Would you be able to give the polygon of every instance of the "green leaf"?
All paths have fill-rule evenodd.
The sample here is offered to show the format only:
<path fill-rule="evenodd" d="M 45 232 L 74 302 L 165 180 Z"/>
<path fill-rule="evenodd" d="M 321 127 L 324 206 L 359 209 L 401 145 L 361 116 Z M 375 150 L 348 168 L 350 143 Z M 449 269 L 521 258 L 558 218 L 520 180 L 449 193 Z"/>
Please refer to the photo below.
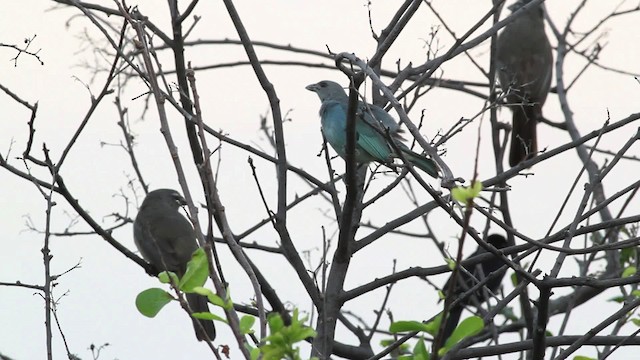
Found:
<path fill-rule="evenodd" d="M 206 320 L 210 320 L 219 321 L 225 323 L 227 323 L 226 319 L 223 318 L 210 312 L 196 312 L 191 315 L 195 318 Z"/>
<path fill-rule="evenodd" d="M 251 348 L 247 343 L 247 347 L 248 345 L 250 349 L 250 354 L 251 360 L 257 360 L 260 354 L 260 348 Z"/>
<path fill-rule="evenodd" d="M 516 273 L 515 272 L 511 274 L 510 277 L 511 282 L 514 287 L 518 285 L 518 281 Z"/>
<path fill-rule="evenodd" d="M 206 281 L 209 276 L 207 256 L 202 248 L 198 248 L 193 254 L 191 260 L 187 264 L 187 269 L 179 284 L 179 288 L 183 291 L 188 292 L 192 292 L 194 287 L 201 287 Z"/>
<path fill-rule="evenodd" d="M 444 347 L 441 350 L 443 355 L 452 347 L 459 342 L 465 338 L 473 336 L 481 332 L 484 327 L 483 319 L 477 316 L 476 316 L 472 316 L 462 321 L 455 329 L 451 335 L 447 340 Z"/>
<path fill-rule="evenodd" d="M 179 284 L 179 279 L 177 275 L 175 273 L 167 271 L 164 271 L 160 273 L 159 272 L 158 277 L 159 281 L 164 284 L 167 284 L 171 283 L 170 278 L 172 279 L 175 284 Z"/>
<path fill-rule="evenodd" d="M 392 323 L 389 328 L 389 331 L 392 333 L 409 332 L 414 331 L 427 331 L 428 328 L 427 325 L 417 321 L 398 321 Z"/>
<path fill-rule="evenodd" d="M 636 318 L 632 318 L 634 319 L 630 319 L 633 324 L 637 326 L 640 326 L 640 319 Z"/>
<path fill-rule="evenodd" d="M 620 263 L 623 264 L 630 263 L 633 261 L 636 254 L 636 249 L 634 248 L 625 248 L 620 250 Z"/>
<path fill-rule="evenodd" d="M 640 297 L 640 290 L 634 290 L 631 292 L 631 296 L 632 295 L 636 297 Z"/>
<path fill-rule="evenodd" d="M 416 360 L 428 360 L 430 359 L 430 355 L 426 347 L 423 338 L 419 339 L 414 348 L 413 353 L 413 359 Z"/>
<path fill-rule="evenodd" d="M 200 295 L 205 296 L 208 298 L 211 296 L 218 297 L 216 298 L 220 299 L 212 290 L 200 286 L 196 286 L 191 289 L 193 293 L 199 294 Z"/>
<path fill-rule="evenodd" d="M 621 277 L 624 278 L 626 278 L 635 275 L 637 271 L 637 268 L 634 266 L 629 266 L 624 269 L 624 270 Z"/>
<path fill-rule="evenodd" d="M 280 314 L 271 314 L 268 318 L 268 322 L 270 330 L 270 335 L 263 339 L 263 344 L 260 348 L 264 360 L 274 360 L 289 359 L 298 360 L 302 358 L 299 356 L 300 349 L 294 345 L 298 342 L 303 341 L 308 338 L 316 336 L 315 330 L 305 325 L 307 318 L 299 318 L 299 314 L 298 309 L 294 309 L 291 320 L 290 326 L 285 326 Z"/>
<path fill-rule="evenodd" d="M 269 316 L 267 320 L 269 327 L 271 335 L 272 334 L 279 332 L 284 326 L 284 322 L 282 318 L 279 314 L 274 313 Z"/>
<path fill-rule="evenodd" d="M 193 288 L 192 287 L 192 292 L 195 293 L 205 296 L 206 296 L 211 303 L 222 308 L 226 308 L 227 306 L 221 297 L 220 297 L 214 293 L 209 289 L 203 287 L 197 286 Z"/>
<path fill-rule="evenodd" d="M 255 322 L 255 317 L 247 315 L 244 315 L 240 320 L 240 329 L 242 334 L 247 334 L 252 332 L 252 330 L 251 329 Z"/>
<path fill-rule="evenodd" d="M 623 303 L 625 299 L 625 297 L 621 295 L 620 295 L 613 297 L 607 300 L 609 301 L 612 302 L 620 303 Z"/>
<path fill-rule="evenodd" d="M 589 357 L 585 356 L 578 355 L 574 357 L 573 360 L 596 360 L 596 358 Z"/>
<path fill-rule="evenodd" d="M 456 187 L 451 190 L 451 194 L 454 200 L 466 204 L 468 203 L 478 196 L 478 195 L 483 189 L 481 181 L 475 181 L 471 187 Z"/>
<path fill-rule="evenodd" d="M 387 347 L 396 342 L 395 341 L 394 339 L 384 339 L 380 341 L 380 345 L 383 347 Z"/>
<path fill-rule="evenodd" d="M 380 345 L 383 347 L 388 347 L 395 343 L 397 341 L 394 339 L 385 339 L 380 341 Z M 405 343 L 402 343 L 396 350 L 397 353 L 406 353 L 409 349 L 409 344 Z"/>
<path fill-rule="evenodd" d="M 444 259 L 446 260 L 445 261 L 450 270 L 454 270 L 456 263 L 454 259 L 448 257 Z"/>
<path fill-rule="evenodd" d="M 442 313 L 440 313 L 434 317 L 434 319 L 426 324 L 426 332 L 433 336 L 435 336 L 439 330 L 442 318 Z"/>
<path fill-rule="evenodd" d="M 167 292 L 162 289 L 156 288 L 150 288 L 139 293 L 135 301 L 138 311 L 145 316 L 152 318 L 156 316 L 163 307 L 170 302 L 173 298 Z"/>

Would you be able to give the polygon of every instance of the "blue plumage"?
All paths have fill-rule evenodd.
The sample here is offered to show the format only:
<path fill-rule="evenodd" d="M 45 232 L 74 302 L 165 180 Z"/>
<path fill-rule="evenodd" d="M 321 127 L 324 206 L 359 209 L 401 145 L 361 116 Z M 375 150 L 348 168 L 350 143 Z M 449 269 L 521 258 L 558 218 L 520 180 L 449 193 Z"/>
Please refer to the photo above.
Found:
<path fill-rule="evenodd" d="M 397 157 L 393 149 L 383 134 L 388 130 L 392 137 L 398 140 L 402 140 L 400 127 L 389 114 L 380 107 L 360 101 L 356 114 L 356 151 L 355 158 L 358 163 L 368 163 L 374 161 L 388 165 L 393 163 L 393 159 Z M 321 101 L 320 115 L 323 134 L 331 146 L 341 157 L 345 158 L 346 132 L 348 97 L 341 86 L 334 82 L 325 80 L 318 83 L 307 86 L 306 89 L 317 93 Z M 410 150 L 406 145 L 398 141 L 396 143 L 402 152 L 405 159 L 431 176 L 437 179 L 438 173 L 436 164 L 431 160 Z"/>

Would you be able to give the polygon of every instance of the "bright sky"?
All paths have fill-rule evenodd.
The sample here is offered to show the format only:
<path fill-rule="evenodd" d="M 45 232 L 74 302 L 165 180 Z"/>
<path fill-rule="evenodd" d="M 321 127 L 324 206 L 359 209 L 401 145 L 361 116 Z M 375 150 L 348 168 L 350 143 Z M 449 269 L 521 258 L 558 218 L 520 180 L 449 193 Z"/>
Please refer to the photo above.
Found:
<path fill-rule="evenodd" d="M 211 356 L 206 346 L 195 341 L 190 323 L 176 305 L 168 307 L 155 320 L 142 317 L 133 306 L 136 293 L 159 283 L 97 236 L 52 237 L 53 273 L 60 274 L 80 262 L 80 267 L 59 278 L 55 288 L 60 324 L 72 353 L 89 360 L 89 346 L 109 343 L 100 359 L 178 359 Z M 85 65 L 107 67 L 103 54 L 91 50 L 94 45 L 107 49 L 95 27 L 74 9 L 53 6 L 51 1 L 5 3 L 0 17 L 0 44 L 21 44 L 24 38 L 36 35 L 31 49 L 39 49 L 44 66 L 23 55 L 14 68 L 14 51 L 0 46 L 0 83 L 28 102 L 39 105 L 33 154 L 41 159 L 43 142 L 57 160 L 90 106 L 90 91 L 96 95 L 103 85 L 104 72 L 94 78 Z M 251 39 L 319 51 L 350 52 L 368 59 L 376 50 L 369 28 L 366 1 L 341 1 L 305 2 L 283 0 L 236 3 Z M 100 106 L 70 154 L 62 170 L 67 185 L 83 207 L 105 226 L 113 223 L 113 212 L 134 218 L 138 206 L 134 198 L 127 209 L 120 192 L 133 196 L 126 183 L 135 176 L 127 156 L 119 144 L 123 141 L 112 94 Z M 43 235 L 28 228 L 44 229 L 46 203 L 33 184 L 0 169 L 0 211 L 0 282 L 43 283 L 42 249 Z M 272 153 L 260 128 L 260 116 L 269 115 L 269 103 L 250 67 L 239 66 L 198 72 L 197 76 L 205 122 L 239 140 Z M 264 66 L 280 98 L 282 110 L 291 121 L 284 123 L 289 162 L 325 181 L 328 177 L 323 157 L 316 157 L 321 148 L 317 97 L 303 88 L 325 78 L 346 84 L 346 78 L 338 71 L 297 66 Z M 580 167 L 576 151 L 568 151 L 533 168 L 534 176 L 512 179 L 510 201 L 515 227 L 537 240 L 546 234 Z M 591 67 L 576 83 L 568 98 L 578 127 L 583 135 L 638 111 L 636 99 L 639 88 L 634 76 Z M 0 286 L 0 352 L 17 360 L 45 358 L 43 300 L 29 289 Z M 179 188 L 152 102 L 144 121 L 139 121 L 146 89 L 134 78 L 119 98 L 128 109 L 142 172 L 152 188 Z M 346 285 L 347 289 L 390 273 L 397 258 L 397 269 L 445 264 L 430 240 L 388 235 L 355 257 Z M 245 152 L 224 144 L 218 185 L 233 231 L 239 234 L 266 216 Z M 479 163 L 480 180 L 494 176 L 494 169 L 487 113 L 446 144 L 445 160 L 456 176 L 471 179 L 479 127 L 482 135 Z M 411 114 L 416 123 L 423 108 L 427 117 L 422 133 L 431 138 L 463 118 L 473 118 L 484 104 L 474 97 L 446 89 L 434 89 Z M 615 18 L 596 31 L 606 46 L 599 59 L 601 64 L 633 73 L 640 73 L 640 36 L 637 31 L 637 14 Z M 311 253 L 311 269 L 319 263 L 323 225 L 330 236 L 337 230 L 325 202 L 317 196 L 291 213 L 288 223 L 297 248 Z M 392 71 L 398 58 L 416 65 L 425 62 L 430 31 L 441 23 L 423 5 L 382 65 Z M 29 112 L 0 91 L 0 154 L 24 171 L 24 165 L 14 158 L 22 154 L 28 134 Z M 427 319 L 439 312 L 436 292 L 423 282 L 410 279 L 395 286 L 389 304 L 395 319 Z M 247 251 L 275 284 L 283 299 L 307 312 L 311 308 L 298 281 L 282 257 Z M 201 17 L 190 39 L 238 39 L 221 2 L 200 2 L 194 14 Z M 431 2 L 457 35 L 462 35 L 489 10 L 489 1 L 438 0 Z M 609 292 L 588 305 L 574 310 L 566 334 L 583 334 L 619 308 L 606 300 L 617 293 Z M 194 67 L 247 60 L 242 48 L 236 45 L 206 45 L 186 49 L 186 56 Z M 411 210 L 412 206 L 396 188 L 396 196 L 383 199 L 366 211 L 363 219 L 379 226 Z M 253 295 L 247 278 L 221 246 L 226 274 L 235 302 L 250 303 Z M 52 228 L 54 232 L 89 230 L 60 196 L 55 198 Z M 171 127 L 197 200 L 202 201 L 179 114 L 170 111 Z M 466 56 L 445 63 L 436 77 L 487 82 Z M 636 162 L 624 161 L 608 176 L 605 188 L 608 197 L 640 176 Z M 618 3 L 591 1 L 576 23 L 575 32 L 588 31 Z M 455 254 L 459 229 L 440 209 L 429 217 L 439 238 L 449 242 L 449 251 Z M 167 3 L 142 0 L 136 6 L 169 34 Z M 275 208 L 274 165 L 253 157 L 270 207 Z M 553 149 L 571 140 L 565 131 L 539 125 L 539 149 Z M 373 29 L 380 32 L 399 4 L 377 0 L 371 6 Z M 266 60 L 292 60 L 330 64 L 330 60 L 258 47 L 258 56 Z M 637 122 L 603 137 L 600 147 L 615 152 L 637 131 Z M 384 292 L 379 290 L 346 306 L 371 320 Z M 578 1 L 550 1 L 547 10 L 557 26 L 563 26 Z M 583 175 L 554 232 L 572 220 L 582 193 Z M 563 121 L 557 96 L 551 93 L 544 108 L 545 117 L 557 122 Z M 275 232 L 267 225 L 248 239 L 266 245 L 275 245 Z M 488 70 L 489 41 L 468 52 L 480 64 Z M 130 224 L 112 233 L 118 241 L 135 251 Z M 441 26 L 435 46 L 440 56 L 450 48 L 454 41 Z M 574 54 L 563 71 L 570 80 L 583 69 L 584 62 Z M 290 199 L 311 189 L 294 175 L 290 175 Z M 219 344 L 230 344 L 233 360 L 239 356 L 229 329 L 219 330 Z M 54 330 L 54 356 L 61 359 L 66 354 L 59 334 Z M 545 273 L 550 271 L 555 254 L 548 254 L 537 266 Z M 425 233 L 424 224 L 418 220 L 401 228 L 405 231 Z M 561 275 L 574 275 L 575 261 L 568 260 Z M 415 188 L 421 205 L 431 200 L 426 191 Z M 169 53 L 163 52 L 164 70 L 172 70 Z M 640 207 L 636 200 L 625 215 L 638 214 Z M 46 172 L 31 165 L 33 173 L 47 180 Z M 549 326 L 555 331 L 563 318 L 554 317 Z M 504 122 L 511 118 L 507 110 L 498 114 Z M 447 276 L 430 279 L 441 286 Z M 480 229 L 484 225 L 479 216 L 473 224 Z M 640 155 L 637 143 L 628 154 Z M 342 161 L 334 160 L 334 167 L 343 169 Z M 594 356 L 593 348 L 579 354 Z M 489 28 L 483 25 L 472 37 Z M 597 154 L 600 167 L 606 158 Z M 387 179 L 374 185 L 382 189 Z M 100 2 L 112 8 L 113 2 Z M 111 18 L 120 27 L 120 19 Z"/>

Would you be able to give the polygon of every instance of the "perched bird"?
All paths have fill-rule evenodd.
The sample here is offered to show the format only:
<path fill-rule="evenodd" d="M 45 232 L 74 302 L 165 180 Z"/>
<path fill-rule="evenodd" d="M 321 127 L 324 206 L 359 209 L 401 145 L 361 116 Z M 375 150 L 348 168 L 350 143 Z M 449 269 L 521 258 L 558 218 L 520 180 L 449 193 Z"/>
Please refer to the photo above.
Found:
<path fill-rule="evenodd" d="M 177 191 L 169 189 L 158 189 L 148 193 L 141 206 L 134 222 L 134 241 L 142 256 L 146 260 L 160 271 L 171 271 L 182 277 L 186 270 L 187 263 L 191 258 L 194 251 L 198 249 L 195 233 L 191 224 L 186 218 L 179 213 L 180 206 L 185 205 L 186 201 Z M 210 340 L 214 340 L 216 335 L 213 321 L 192 318 L 197 339 L 201 341 L 205 340 L 204 332 L 208 335 Z M 208 301 L 206 297 L 193 293 L 187 293 L 186 298 L 189 306 L 193 312 L 209 312 Z M 203 333 L 198 323 L 203 326 Z"/>
<path fill-rule="evenodd" d="M 447 296 L 453 297 L 453 300 L 457 300 L 464 293 L 480 281 L 501 268 L 505 263 L 499 258 L 495 256 L 478 264 L 471 269 L 467 269 L 468 272 L 458 271 L 458 279 L 450 295 L 448 292 L 451 279 L 450 277 L 442 288 Z M 444 329 L 443 339 L 447 339 L 452 333 L 458 324 L 463 308 L 468 305 L 476 306 L 483 303 L 488 299 L 488 295 L 497 291 L 503 279 L 505 272 L 504 271 L 498 276 L 494 277 L 489 280 L 480 288 L 459 301 L 449 309 L 449 312 Z M 486 242 L 498 249 L 503 248 L 507 246 L 507 241 L 502 235 L 492 234 L 487 237 Z M 476 251 L 464 260 L 466 260 L 487 252 L 482 247 L 478 247 Z"/>
<path fill-rule="evenodd" d="M 536 128 L 537 122 L 543 118 L 541 112 L 551 85 L 553 54 L 551 46 L 545 32 L 543 10 L 541 6 L 537 6 L 530 9 L 506 26 L 499 36 L 497 42 L 497 72 L 501 87 L 506 94 L 506 98 L 513 113 L 513 126 L 509 162 L 510 166 L 515 166 L 533 156 L 537 153 L 537 141 Z M 512 6 L 512 12 L 524 5 L 521 1 Z"/>
<path fill-rule="evenodd" d="M 387 165 L 391 164 L 397 155 L 385 137 L 386 128 L 395 139 L 402 140 L 400 127 L 389 114 L 380 107 L 360 101 L 356 114 L 356 151 L 355 158 L 358 163 L 368 163 L 374 161 Z M 348 97 L 343 89 L 339 84 L 332 81 L 324 80 L 316 84 L 308 85 L 306 89 L 317 93 L 321 101 L 320 112 L 322 132 L 331 146 L 341 157 L 345 158 L 347 112 L 348 106 Z M 405 145 L 398 141 L 397 144 L 405 159 L 434 178 L 438 176 L 437 166 L 433 161 L 411 150 Z"/>

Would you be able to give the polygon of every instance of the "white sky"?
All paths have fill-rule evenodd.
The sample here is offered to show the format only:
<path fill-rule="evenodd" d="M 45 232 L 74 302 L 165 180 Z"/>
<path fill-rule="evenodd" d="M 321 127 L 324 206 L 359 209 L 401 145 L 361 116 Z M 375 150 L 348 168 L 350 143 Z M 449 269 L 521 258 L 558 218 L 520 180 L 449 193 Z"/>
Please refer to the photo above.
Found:
<path fill-rule="evenodd" d="M 81 267 L 60 278 L 55 291 L 60 300 L 58 317 L 72 353 L 89 360 L 88 345 L 110 343 L 100 359 L 188 358 L 211 356 L 206 346 L 196 342 L 190 324 L 176 305 L 167 307 L 155 320 L 142 317 L 133 306 L 137 292 L 157 284 L 140 267 L 124 258 L 97 235 L 52 238 L 53 273 L 62 273 L 81 260 Z M 43 141 L 57 159 L 90 106 L 86 83 L 95 95 L 103 85 L 104 73 L 91 83 L 91 73 L 80 65 L 85 61 L 105 63 L 82 38 L 84 30 L 96 40 L 99 32 L 74 9 L 53 9 L 50 1 L 6 2 L 0 15 L 0 43 L 13 44 L 36 34 L 33 49 L 40 49 L 44 67 L 25 55 L 13 67 L 13 50 L 0 47 L 0 83 L 31 103 L 39 102 L 33 155 L 40 157 Z M 307 1 L 239 1 L 236 5 L 252 39 L 322 51 L 328 46 L 333 52 L 350 51 L 364 59 L 374 54 L 375 42 L 371 39 L 365 1 Z M 98 220 L 111 225 L 110 213 L 127 211 L 119 192 L 134 174 L 122 148 L 102 145 L 122 142 L 113 95 L 104 100 L 63 166 L 63 177 L 75 197 Z M 0 169 L 0 219 L 0 281 L 43 284 L 42 235 L 26 229 L 27 216 L 42 230 L 46 203 L 31 184 Z M 244 66 L 196 73 L 206 122 L 236 139 L 268 151 L 269 147 L 259 129 L 259 117 L 268 112 L 269 104 L 250 67 Z M 321 145 L 317 97 L 303 88 L 325 78 L 345 83 L 345 77 L 336 71 L 296 67 L 264 67 L 291 121 L 284 123 L 289 162 L 324 180 L 328 179 L 323 157 L 317 157 Z M 574 150 L 535 166 L 534 176 L 510 180 L 512 216 L 518 230 L 536 239 L 545 235 L 580 166 Z M 638 82 L 631 76 L 591 68 L 576 84 L 568 97 L 581 134 L 598 129 L 610 117 L 614 122 L 638 111 Z M 0 352 L 18 360 L 45 358 L 43 302 L 32 290 L 0 286 Z M 397 269 L 445 264 L 431 242 L 389 235 L 355 257 L 346 285 L 347 289 L 390 273 L 393 259 L 398 259 Z M 141 169 L 151 188 L 178 187 L 153 104 L 144 121 L 137 121 L 144 101 L 136 97 L 146 91 L 137 80 L 120 98 L 130 112 Z M 225 144 L 218 187 L 234 232 L 240 233 L 265 216 L 245 153 Z M 483 103 L 469 95 L 438 88 L 427 95 L 411 116 L 415 122 L 424 107 L 428 121 L 422 132 L 430 137 L 462 118 L 474 117 Z M 604 26 L 606 47 L 600 58 L 601 64 L 635 73 L 640 72 L 640 36 L 637 31 L 638 14 L 616 18 Z M 457 176 L 471 179 L 478 125 L 482 129 L 480 179 L 490 178 L 494 171 L 487 116 L 447 143 L 445 160 Z M 318 196 L 290 214 L 289 227 L 298 250 L 310 250 L 316 266 L 322 241 L 321 225 L 332 235 L 337 227 L 323 212 L 327 205 Z M 414 279 L 395 286 L 389 305 L 396 319 L 425 319 L 440 310 L 435 291 Z M 0 153 L 22 168 L 15 158 L 23 152 L 30 113 L 0 92 Z M 426 60 L 424 42 L 437 20 L 424 5 L 384 62 L 385 69 L 395 69 L 396 58 L 419 65 Z M 285 301 L 309 311 L 302 289 L 282 257 L 247 252 L 263 268 Z M 194 13 L 202 17 L 190 39 L 238 39 L 221 2 L 201 2 Z M 489 9 L 489 1 L 440 0 L 432 3 L 460 36 Z M 575 311 L 566 334 L 583 334 L 619 308 L 605 300 L 616 293 L 612 292 Z M 247 59 L 239 45 L 189 47 L 185 56 L 196 66 Z M 378 201 L 362 218 L 380 226 L 412 209 L 398 188 L 396 196 Z M 253 295 L 246 277 L 222 249 L 227 279 L 236 302 L 250 302 Z M 640 175 L 637 162 L 623 161 L 605 182 L 606 195 L 611 195 Z M 485 81 L 465 56 L 460 56 L 442 66 L 443 78 Z M 455 252 L 459 230 L 441 209 L 429 217 L 439 238 L 449 240 L 450 252 Z M 591 1 L 573 30 L 586 31 L 619 2 Z M 169 34 L 166 2 L 142 1 L 134 4 Z M 565 131 L 539 125 L 539 148 L 554 148 L 571 140 Z M 254 158 L 270 206 L 276 206 L 273 165 Z M 603 137 L 601 147 L 615 152 L 638 130 L 635 123 Z M 373 27 L 379 32 L 393 13 L 397 2 L 374 1 L 372 5 Z M 379 305 L 382 289 L 346 307 L 371 319 Z M 562 26 L 578 1 L 548 1 L 548 11 L 558 26 Z M 53 215 L 53 231 L 63 231 L 75 215 L 60 196 Z M 185 164 L 190 158 L 181 118 L 171 110 L 172 129 Z M 261 59 L 295 59 L 328 64 L 327 60 L 258 48 Z M 558 122 L 563 120 L 556 94 L 550 94 L 544 109 L 545 117 Z M 583 177 L 556 230 L 570 221 L 580 200 Z M 274 246 L 274 231 L 267 225 L 249 239 Z M 470 51 L 470 55 L 488 69 L 488 41 Z M 115 238 L 134 251 L 131 226 L 114 231 Z M 232 345 L 232 359 L 239 356 L 230 332 L 218 324 L 219 343 Z M 310 189 L 294 175 L 290 175 L 290 198 Z M 441 27 L 438 40 L 439 54 L 444 53 L 454 42 Z M 582 69 L 583 61 L 573 60 L 564 68 L 569 80 Z M 194 166 L 186 166 L 196 198 L 201 200 Z M 59 334 L 55 331 L 54 357 L 65 357 Z M 418 220 L 402 228 L 407 231 L 425 232 Z M 561 275 L 571 275 L 576 266 L 568 259 Z M 548 273 L 553 253 L 537 265 Z M 417 190 L 421 204 L 431 200 L 426 192 Z M 637 214 L 640 207 L 635 200 L 626 215 Z M 557 330 L 561 317 L 554 317 L 549 329 Z M 510 120 L 509 111 L 500 112 L 501 120 Z M 82 221 L 71 230 L 88 230 Z M 579 353 L 594 356 L 592 347 Z M 431 279 L 441 285 L 446 276 Z M 134 203 L 129 209 L 132 219 L 136 212 Z M 638 144 L 629 153 L 639 156 Z M 343 164 L 337 159 L 333 165 L 341 170 Z M 167 52 L 165 71 L 171 68 Z M 46 179 L 40 168 L 33 171 Z M 595 157 L 601 166 L 605 157 Z M 474 224 L 481 229 L 480 216 Z"/>

